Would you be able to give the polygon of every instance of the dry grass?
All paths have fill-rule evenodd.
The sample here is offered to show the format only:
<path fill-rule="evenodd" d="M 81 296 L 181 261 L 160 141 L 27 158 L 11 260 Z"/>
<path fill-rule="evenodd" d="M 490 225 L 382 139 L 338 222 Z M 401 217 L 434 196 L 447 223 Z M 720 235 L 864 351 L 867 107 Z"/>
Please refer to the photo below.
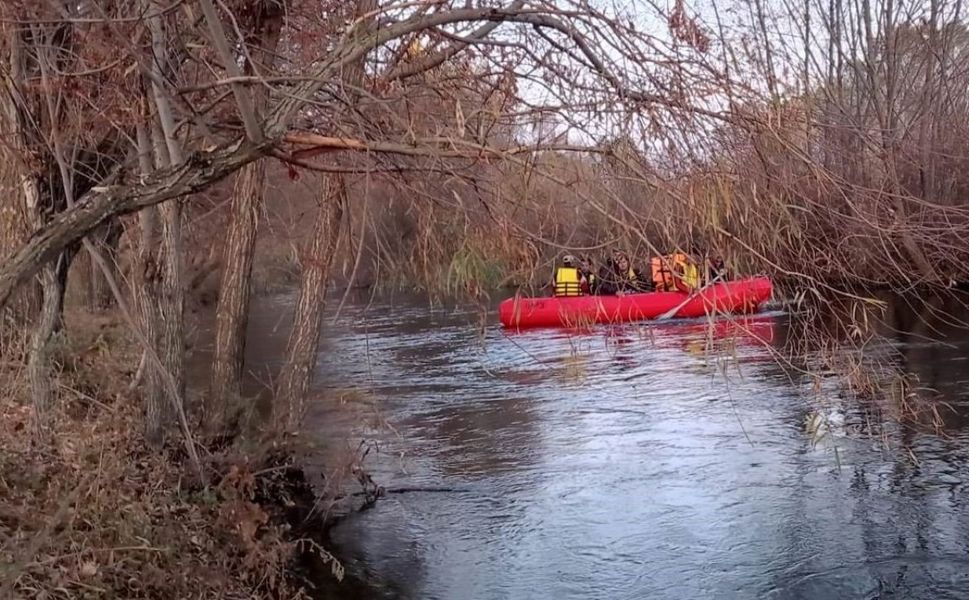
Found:
<path fill-rule="evenodd" d="M 812 408 L 823 412 L 833 407 L 849 404 L 865 415 L 864 432 L 887 441 L 884 428 L 900 427 L 945 435 L 944 416 L 952 414 L 952 408 L 938 391 L 927 387 L 916 374 L 907 369 L 908 363 L 891 341 L 893 326 L 879 305 L 844 299 L 821 308 L 813 307 L 791 319 L 785 342 L 775 358 L 798 379 L 812 385 L 813 393 L 809 399 Z M 916 304 L 911 310 L 917 310 L 920 305 Z M 924 313 L 921 318 L 932 319 Z"/>
<path fill-rule="evenodd" d="M 0 410 L 0 534 L 0 598 L 296 598 L 303 595 L 290 567 L 301 549 L 312 549 L 314 544 L 298 544 L 286 521 L 305 503 L 313 504 L 312 492 L 282 452 L 243 455 L 226 451 L 206 456 L 215 483 L 205 490 L 189 477 L 180 444 L 174 443 L 159 451 L 142 443 L 139 403 L 126 388 L 133 367 L 119 328 L 106 318 L 71 321 L 71 338 L 62 340 L 57 409 L 50 422 L 50 443 L 41 446 L 32 442 L 29 410 L 21 377 L 16 369 L 3 370 Z"/>

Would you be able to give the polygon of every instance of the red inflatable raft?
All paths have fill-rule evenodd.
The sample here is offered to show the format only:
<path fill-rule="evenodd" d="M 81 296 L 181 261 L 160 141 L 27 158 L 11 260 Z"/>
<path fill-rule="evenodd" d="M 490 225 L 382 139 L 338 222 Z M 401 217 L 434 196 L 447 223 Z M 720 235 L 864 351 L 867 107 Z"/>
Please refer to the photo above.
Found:
<path fill-rule="evenodd" d="M 712 313 L 753 313 L 772 295 L 772 284 L 768 278 L 759 277 L 715 284 L 707 287 L 692 297 L 683 292 L 655 292 L 617 296 L 593 296 L 528 298 L 516 297 L 505 300 L 498 306 L 502 326 L 519 329 L 542 327 L 580 326 L 589 324 L 629 322 L 654 319 L 687 301 L 675 314 L 674 318 L 696 318 Z"/>

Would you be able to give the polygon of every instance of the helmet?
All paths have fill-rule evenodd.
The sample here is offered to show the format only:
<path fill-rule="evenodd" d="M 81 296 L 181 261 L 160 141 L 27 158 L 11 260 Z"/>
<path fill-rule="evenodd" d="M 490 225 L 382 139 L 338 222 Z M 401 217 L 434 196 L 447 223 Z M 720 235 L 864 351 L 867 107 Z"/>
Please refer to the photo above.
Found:
<path fill-rule="evenodd" d="M 562 261 L 565 266 L 571 267 L 576 266 L 577 260 L 574 255 L 569 254 L 562 257 Z"/>

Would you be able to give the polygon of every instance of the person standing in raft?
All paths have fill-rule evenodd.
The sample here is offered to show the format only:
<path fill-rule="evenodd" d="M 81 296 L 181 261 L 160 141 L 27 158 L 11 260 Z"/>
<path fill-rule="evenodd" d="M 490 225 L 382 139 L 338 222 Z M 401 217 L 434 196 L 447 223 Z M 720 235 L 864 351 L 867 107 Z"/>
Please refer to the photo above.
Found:
<path fill-rule="evenodd" d="M 597 294 L 602 295 L 622 295 L 628 293 L 638 293 L 651 291 L 651 282 L 642 275 L 640 271 L 631 265 L 628 255 L 621 251 L 615 251 L 612 257 L 606 261 L 606 265 L 599 271 Z"/>
<path fill-rule="evenodd" d="M 576 258 L 571 255 L 565 255 L 562 259 L 562 265 L 556 269 L 553 281 L 553 292 L 555 297 L 576 297 L 589 293 L 589 285 L 587 279 L 580 269 Z"/>

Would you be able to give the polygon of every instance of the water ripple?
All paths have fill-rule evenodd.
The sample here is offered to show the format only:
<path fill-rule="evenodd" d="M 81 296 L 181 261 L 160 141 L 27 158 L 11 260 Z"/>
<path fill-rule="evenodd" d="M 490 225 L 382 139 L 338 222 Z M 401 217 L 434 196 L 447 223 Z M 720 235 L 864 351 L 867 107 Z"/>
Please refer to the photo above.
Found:
<path fill-rule="evenodd" d="M 783 337 L 785 321 L 779 314 L 710 330 L 702 321 L 596 329 L 582 334 L 548 330 L 512 335 L 493 326 L 481 332 L 475 311 L 374 304 L 366 308 L 349 306 L 339 321 L 327 324 L 327 340 L 319 361 L 320 398 L 309 417 L 322 444 L 350 446 L 362 439 L 380 439 L 381 450 L 367 459 L 374 476 L 386 486 L 429 485 L 461 491 L 392 496 L 333 530 L 333 540 L 350 573 L 370 582 L 358 592 L 344 586 L 335 597 L 420 598 L 969 598 L 969 508 L 964 487 L 969 483 L 969 433 L 954 427 L 945 438 L 880 422 L 876 439 L 859 433 L 873 419 L 870 410 L 838 399 L 829 380 L 822 384 L 844 424 L 816 440 L 804 428 L 816 390 L 776 364 L 761 340 Z M 356 381 L 366 399 L 356 404 L 328 402 L 328 394 Z M 934 368 L 963 360 L 964 343 L 933 350 Z M 349 417 L 376 412 L 398 433 L 365 426 Z"/>

